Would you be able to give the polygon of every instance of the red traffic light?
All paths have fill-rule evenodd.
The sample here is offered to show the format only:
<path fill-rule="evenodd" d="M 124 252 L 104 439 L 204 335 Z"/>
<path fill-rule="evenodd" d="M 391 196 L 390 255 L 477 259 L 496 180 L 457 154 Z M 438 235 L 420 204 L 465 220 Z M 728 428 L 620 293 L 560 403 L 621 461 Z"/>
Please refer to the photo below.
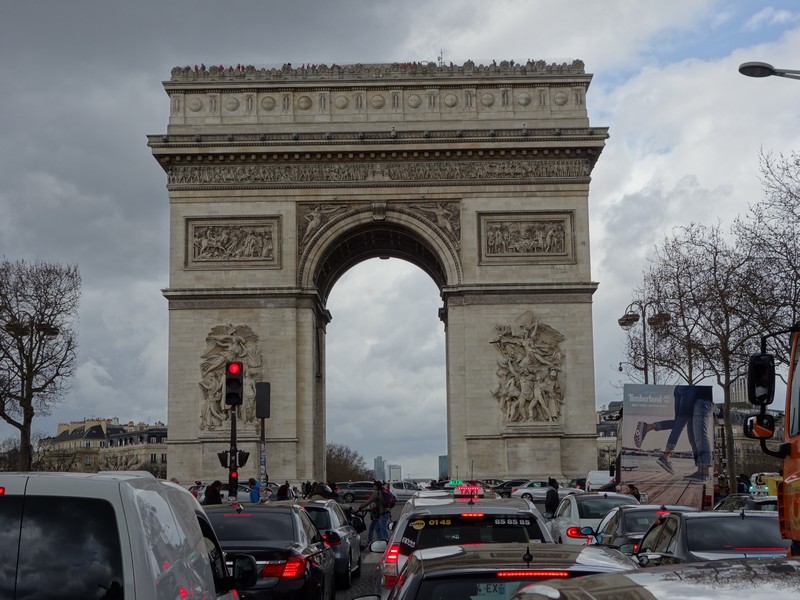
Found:
<path fill-rule="evenodd" d="M 231 362 L 233 363 L 228 363 L 227 369 L 228 373 L 235 375 L 240 373 L 240 372 L 242 368 L 242 364 L 237 362 Z"/>
<path fill-rule="evenodd" d="M 237 471 L 233 471 L 230 473 L 230 477 L 235 479 L 238 478 L 238 473 Z"/>

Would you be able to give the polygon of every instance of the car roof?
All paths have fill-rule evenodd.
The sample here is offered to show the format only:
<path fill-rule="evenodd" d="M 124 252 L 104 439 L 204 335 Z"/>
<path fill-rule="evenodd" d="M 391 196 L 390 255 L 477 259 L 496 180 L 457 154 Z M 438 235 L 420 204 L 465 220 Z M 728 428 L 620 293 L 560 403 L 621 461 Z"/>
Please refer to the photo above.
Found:
<path fill-rule="evenodd" d="M 501 568 L 536 569 L 541 568 L 567 568 L 571 566 L 586 566 L 598 571 L 607 571 L 612 572 L 638 569 L 637 565 L 616 550 L 600 545 L 576 545 L 529 543 L 491 543 L 493 544 L 459 545 L 416 550 L 413 554 L 423 565 L 423 570 L 427 576 L 436 576 L 437 572 L 451 572 L 455 569 L 466 572 L 491 571 Z M 526 553 L 532 557 L 528 564 L 523 558 Z"/>
<path fill-rule="evenodd" d="M 667 510 L 671 512 L 679 511 L 686 512 L 695 512 L 701 510 L 695 507 L 682 505 L 662 504 L 633 504 L 629 505 L 622 505 L 612 510 L 620 509 L 620 511 L 629 512 L 643 510 L 645 511 L 650 510 Z"/>
<path fill-rule="evenodd" d="M 330 508 L 334 505 L 338 504 L 335 500 L 331 499 L 299 499 L 292 501 L 292 503 L 302 507 L 313 506 L 328 508 Z"/>
<path fill-rule="evenodd" d="M 629 494 L 607 491 L 600 491 L 596 492 L 586 492 L 582 494 L 570 494 L 579 502 L 590 502 L 596 498 L 629 498 L 635 501 L 630 504 L 636 504 L 635 498 Z"/>
<path fill-rule="evenodd" d="M 403 516 L 409 515 L 432 514 L 456 514 L 475 509 L 485 510 L 497 513 L 505 512 L 512 513 L 523 511 L 539 514 L 538 510 L 529 502 L 521 498 L 455 498 L 451 496 L 435 496 L 433 497 L 412 497 L 409 501 Z"/>
<path fill-rule="evenodd" d="M 205 505 L 203 507 L 207 513 L 218 512 L 230 512 L 234 511 L 251 513 L 254 512 L 277 511 L 296 510 L 300 508 L 292 501 L 274 501 L 261 504 L 250 504 L 228 503 Z"/>

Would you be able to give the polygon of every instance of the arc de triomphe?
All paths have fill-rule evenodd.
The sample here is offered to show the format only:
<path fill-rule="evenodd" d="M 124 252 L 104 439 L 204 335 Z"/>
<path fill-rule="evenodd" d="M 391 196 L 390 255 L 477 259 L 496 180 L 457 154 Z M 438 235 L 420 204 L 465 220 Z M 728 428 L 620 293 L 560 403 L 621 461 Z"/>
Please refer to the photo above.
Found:
<path fill-rule="evenodd" d="M 331 317 L 325 305 L 333 284 L 350 267 L 371 257 L 398 257 L 420 266 L 439 286 L 443 303 L 440 313 L 446 332 L 448 451 L 450 467 L 472 468 L 475 476 L 582 475 L 596 466 L 596 444 L 591 300 L 597 285 L 590 276 L 588 193 L 591 173 L 607 139 L 607 129 L 590 126 L 584 98 L 591 79 L 581 61 L 561 65 L 532 62 L 453 66 L 413 63 L 256 68 L 251 66 L 176 67 L 164 85 L 170 105 L 167 133 L 149 136 L 149 147 L 166 173 L 170 207 L 169 287 L 163 291 L 169 307 L 169 476 L 210 479 L 224 478 L 216 453 L 229 448 L 230 418 L 221 393 L 224 362 L 237 358 L 245 363 L 246 399 L 237 419 L 239 447 L 252 454 L 240 477 L 257 476 L 259 425 L 254 406 L 255 381 L 270 381 L 272 390 L 267 449 L 270 476 L 284 480 L 319 480 L 324 477 L 325 419 L 325 328 Z"/>

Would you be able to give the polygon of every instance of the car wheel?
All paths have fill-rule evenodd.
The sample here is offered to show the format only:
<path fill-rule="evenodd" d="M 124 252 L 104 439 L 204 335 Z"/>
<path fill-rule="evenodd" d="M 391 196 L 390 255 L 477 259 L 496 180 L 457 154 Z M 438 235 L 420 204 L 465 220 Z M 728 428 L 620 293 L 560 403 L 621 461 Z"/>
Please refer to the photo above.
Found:
<path fill-rule="evenodd" d="M 522 493 L 522 498 L 526 500 L 531 501 L 532 499 L 532 495 L 528 493 L 524 493 L 523 495 Z"/>
<path fill-rule="evenodd" d="M 346 493 L 343 498 L 344 502 L 347 503 L 352 503 L 354 499 L 354 497 L 352 493 Z"/>
<path fill-rule="evenodd" d="M 344 572 L 336 575 L 336 586 L 340 589 L 345 590 L 350 588 L 352 584 L 352 570 L 351 572 L 352 562 L 349 556 L 348 561 L 346 568 Z"/>

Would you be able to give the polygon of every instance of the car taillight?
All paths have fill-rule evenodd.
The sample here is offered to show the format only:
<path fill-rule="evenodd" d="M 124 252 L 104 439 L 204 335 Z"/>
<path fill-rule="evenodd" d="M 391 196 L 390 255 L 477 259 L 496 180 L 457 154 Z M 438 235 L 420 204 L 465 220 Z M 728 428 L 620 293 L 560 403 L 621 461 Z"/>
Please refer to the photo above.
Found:
<path fill-rule="evenodd" d="M 398 570 L 397 566 L 399 555 L 399 544 L 394 544 L 387 549 L 384 560 L 381 565 L 382 583 L 383 587 L 388 588 L 393 587 L 397 580 L 398 576 Z"/>
<path fill-rule="evenodd" d="M 581 538 L 588 539 L 588 536 L 584 535 L 580 533 L 580 527 L 573 527 L 575 526 L 566 528 L 566 533 L 567 537 L 574 538 Z"/>
<path fill-rule="evenodd" d="M 276 577 L 281 578 L 294 579 L 302 577 L 305 571 L 306 565 L 306 559 L 302 557 L 297 557 L 293 556 L 284 561 L 267 562 L 261 570 L 260 575 L 262 578 L 269 577 Z"/>
<path fill-rule="evenodd" d="M 633 546 L 633 552 L 631 553 L 636 554 L 638 551 L 639 545 L 638 543 L 634 543 Z"/>
<path fill-rule="evenodd" d="M 485 514 L 483 513 L 461 513 L 461 517 L 464 518 L 481 518 L 485 516 Z"/>
<path fill-rule="evenodd" d="M 522 578 L 556 578 L 561 577 L 565 578 L 570 576 L 567 571 L 557 571 L 535 570 L 531 571 L 527 570 L 521 571 L 501 571 L 497 572 L 497 577 Z"/>

